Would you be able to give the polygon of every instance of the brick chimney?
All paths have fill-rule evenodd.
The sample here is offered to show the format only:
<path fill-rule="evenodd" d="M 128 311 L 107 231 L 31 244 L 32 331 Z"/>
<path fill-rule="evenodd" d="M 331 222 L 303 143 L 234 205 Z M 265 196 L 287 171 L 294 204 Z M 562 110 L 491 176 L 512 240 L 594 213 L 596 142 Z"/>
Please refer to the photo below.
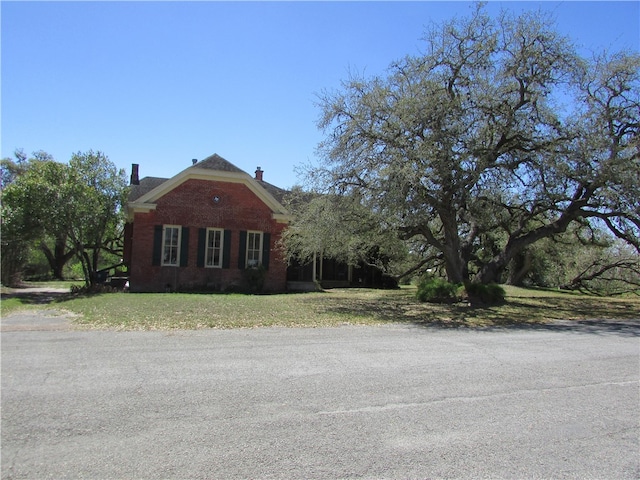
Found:
<path fill-rule="evenodd" d="M 255 179 L 259 181 L 263 181 L 263 173 L 264 173 L 260 166 L 258 166 L 255 172 Z"/>
<path fill-rule="evenodd" d="M 130 179 L 130 185 L 138 185 L 140 184 L 139 179 L 139 164 L 132 164 L 132 171 Z"/>

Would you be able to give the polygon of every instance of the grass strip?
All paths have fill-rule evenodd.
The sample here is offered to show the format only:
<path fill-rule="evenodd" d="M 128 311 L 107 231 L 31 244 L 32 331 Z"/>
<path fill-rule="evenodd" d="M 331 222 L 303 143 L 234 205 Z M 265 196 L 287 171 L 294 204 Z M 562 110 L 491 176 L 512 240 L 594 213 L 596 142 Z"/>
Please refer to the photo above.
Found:
<path fill-rule="evenodd" d="M 541 324 L 556 320 L 609 319 L 640 319 L 640 297 L 604 298 L 570 293 L 507 287 L 507 301 L 503 306 L 473 307 L 466 304 L 440 305 L 417 302 L 414 287 L 405 287 L 399 290 L 333 289 L 325 292 L 267 295 L 219 294 L 142 294 L 118 293 L 83 296 L 65 296 L 47 307 L 67 310 L 79 315 L 72 321 L 81 328 L 128 330 L 160 330 L 216 328 L 220 329 L 270 327 L 326 327 L 346 325 L 413 324 L 427 326 L 452 327 L 485 327 L 527 324 Z"/>

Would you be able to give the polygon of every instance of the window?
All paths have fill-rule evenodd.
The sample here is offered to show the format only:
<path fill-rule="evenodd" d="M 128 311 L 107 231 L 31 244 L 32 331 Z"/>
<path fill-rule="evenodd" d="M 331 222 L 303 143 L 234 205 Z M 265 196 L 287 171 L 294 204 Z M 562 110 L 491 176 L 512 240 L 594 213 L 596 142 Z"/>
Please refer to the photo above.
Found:
<path fill-rule="evenodd" d="M 262 232 L 247 232 L 247 249 L 246 264 L 247 268 L 257 268 L 261 264 L 262 258 Z"/>
<path fill-rule="evenodd" d="M 179 264 L 180 255 L 181 227 L 173 225 L 165 225 L 163 229 L 162 254 L 162 266 L 178 266 Z"/>
<path fill-rule="evenodd" d="M 222 267 L 223 247 L 223 230 L 219 229 L 207 229 L 205 261 L 205 267 L 213 267 L 220 268 Z"/>
<path fill-rule="evenodd" d="M 189 228 L 176 225 L 155 225 L 153 235 L 152 266 L 177 266 L 186 267 L 188 263 L 189 237 Z"/>

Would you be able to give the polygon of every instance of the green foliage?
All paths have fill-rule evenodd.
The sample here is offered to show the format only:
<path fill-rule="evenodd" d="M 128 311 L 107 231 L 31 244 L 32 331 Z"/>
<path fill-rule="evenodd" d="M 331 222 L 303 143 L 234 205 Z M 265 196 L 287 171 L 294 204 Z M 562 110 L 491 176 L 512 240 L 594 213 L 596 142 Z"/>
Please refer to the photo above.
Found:
<path fill-rule="evenodd" d="M 81 264 L 78 260 L 74 258 L 74 259 L 65 266 L 65 278 L 68 278 L 76 280 L 79 279 L 84 279 L 83 268 Z"/>
<path fill-rule="evenodd" d="M 70 181 L 68 185 L 70 195 L 74 200 L 68 232 L 70 241 L 77 248 L 77 256 L 83 267 L 84 277 L 87 284 L 93 283 L 95 279 L 95 272 L 99 269 L 102 250 L 121 251 L 121 238 L 123 230 L 123 206 L 126 201 L 127 187 L 126 177 L 123 170 L 118 170 L 115 166 L 103 153 L 90 151 L 85 153 L 79 152 L 73 155 L 69 163 L 70 171 Z"/>
<path fill-rule="evenodd" d="M 391 64 L 385 75 L 370 78 L 354 77 L 344 82 L 339 90 L 322 92 L 320 126 L 327 134 L 320 146 L 321 164 L 308 173 L 316 190 L 351 199 L 371 215 L 359 224 L 358 238 L 370 239 L 381 231 L 411 243 L 411 253 L 418 263 L 429 261 L 443 268 L 449 281 L 460 284 L 471 279 L 485 283 L 500 281 L 510 261 L 539 240 L 556 236 L 577 223 L 592 229 L 607 229 L 640 251 L 640 155 L 637 142 L 640 132 L 637 116 L 640 106 L 640 55 L 621 53 L 590 59 L 582 58 L 569 40 L 559 35 L 549 17 L 540 12 L 490 18 L 481 4 L 470 16 L 436 25 L 426 33 L 422 55 L 408 56 Z M 351 238 L 335 236 L 330 244 L 348 251 Z M 337 230 L 328 218 L 327 239 Z M 309 225 L 314 217 L 322 228 L 325 216 L 309 216 Z M 309 236 L 309 242 L 318 241 L 319 235 Z M 561 106 L 557 98 L 567 99 Z"/>
<path fill-rule="evenodd" d="M 451 283 L 441 278 L 435 277 L 425 277 L 417 286 L 416 298 L 421 302 L 438 303 L 455 303 L 460 301 L 466 299 L 472 304 L 493 305 L 504 303 L 506 295 L 505 289 L 496 283 L 485 284 L 474 282 L 464 285 Z"/>
<path fill-rule="evenodd" d="M 600 295 L 617 295 L 634 292 L 640 292 L 640 256 L 632 246 L 620 239 L 616 239 L 602 231 L 592 230 L 571 229 L 563 234 L 544 239 L 528 247 L 512 260 L 507 271 L 506 282 L 512 285 L 533 286 L 579 290 Z"/>
<path fill-rule="evenodd" d="M 22 282 L 23 267 L 27 260 L 30 249 L 30 244 L 17 239 L 5 229 L 3 224 L 2 238 L 1 242 L 2 246 L 1 266 L 0 277 L 2 285 L 10 287 L 17 286 Z"/>
<path fill-rule="evenodd" d="M 495 283 L 485 284 L 474 282 L 466 285 L 465 288 L 466 293 L 471 304 L 493 305 L 505 303 L 506 292 L 503 287 Z"/>
<path fill-rule="evenodd" d="M 441 278 L 426 278 L 419 283 L 415 298 L 422 302 L 437 303 L 454 303 L 460 300 L 459 292 L 460 288 L 460 285 L 451 283 Z"/>
<path fill-rule="evenodd" d="M 22 149 L 17 149 L 14 153 L 15 160 L 8 158 L 0 159 L 0 184 L 3 189 L 13 183 L 31 167 L 38 162 L 47 162 L 54 161 L 53 157 L 49 154 L 43 151 L 35 151 L 30 159 L 29 159 Z"/>
<path fill-rule="evenodd" d="M 41 152 L 35 152 L 34 158 L 28 159 L 22 151 L 15 151 L 16 162 L 10 159 L 3 159 L 1 164 L 2 184 L 2 200 L 1 204 L 2 226 L 1 244 L 2 248 L 2 269 L 1 276 L 3 284 L 10 286 L 19 284 L 22 279 L 24 266 L 28 262 L 37 240 L 46 234 L 40 218 L 50 219 L 54 213 L 51 207 L 51 198 L 55 199 L 57 182 L 51 189 L 48 181 L 42 181 L 43 177 L 50 176 L 57 180 L 50 156 Z"/>
<path fill-rule="evenodd" d="M 56 162 L 42 152 L 37 152 L 34 159 L 18 161 L 20 168 L 3 169 L 3 178 L 12 181 L 2 192 L 3 242 L 3 258 L 9 251 L 21 266 L 13 268 L 19 271 L 28 257 L 28 246 L 36 242 L 46 255 L 55 276 L 61 276 L 66 262 L 75 254 L 83 269 L 83 275 L 87 283 L 91 282 L 98 267 L 103 249 L 117 251 L 117 243 L 122 231 L 122 207 L 126 198 L 126 178 L 123 171 L 118 171 L 102 152 L 90 152 L 73 154 L 68 165 Z M 3 279 L 7 278 L 3 270 Z"/>
<path fill-rule="evenodd" d="M 23 279 L 27 281 L 44 281 L 49 280 L 52 278 L 50 266 L 42 250 L 38 248 L 32 248 L 29 256 L 23 270 Z"/>
<path fill-rule="evenodd" d="M 255 268 L 249 268 L 245 269 L 243 273 L 245 286 L 247 293 L 259 293 L 263 291 L 264 283 L 266 276 L 266 270 L 264 266 L 260 265 Z"/>
<path fill-rule="evenodd" d="M 393 274 L 398 265 L 402 264 L 408 253 L 405 243 L 392 230 L 384 228 L 385 223 L 380 216 L 373 212 L 356 197 L 335 195 L 315 195 L 296 190 L 290 196 L 287 202 L 288 209 L 293 215 L 294 219 L 283 235 L 281 245 L 287 257 L 295 257 L 303 263 L 311 260 L 315 255 L 320 254 L 354 266 L 361 262 L 375 266 L 383 272 Z"/>

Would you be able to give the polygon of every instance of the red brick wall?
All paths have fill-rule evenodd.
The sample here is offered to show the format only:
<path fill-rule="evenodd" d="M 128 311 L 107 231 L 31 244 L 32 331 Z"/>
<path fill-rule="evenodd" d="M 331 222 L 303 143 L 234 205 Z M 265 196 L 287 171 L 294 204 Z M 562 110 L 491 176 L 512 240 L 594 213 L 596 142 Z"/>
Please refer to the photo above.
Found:
<path fill-rule="evenodd" d="M 286 287 L 286 263 L 277 247 L 277 243 L 286 225 L 273 220 L 271 210 L 244 184 L 191 179 L 172 190 L 156 202 L 157 208 L 147 213 L 136 213 L 131 230 L 130 257 L 130 290 L 134 292 L 176 290 L 225 290 L 230 287 L 242 287 L 244 280 L 244 272 L 237 267 L 240 250 L 240 231 L 252 230 L 270 233 L 270 260 L 264 283 L 264 291 L 284 291 Z M 168 224 L 189 227 L 188 262 L 186 267 L 152 266 L 152 257 L 155 226 Z M 230 269 L 197 267 L 198 229 L 207 227 L 231 230 Z M 213 197 L 219 197 L 219 202 L 214 202 Z"/>

